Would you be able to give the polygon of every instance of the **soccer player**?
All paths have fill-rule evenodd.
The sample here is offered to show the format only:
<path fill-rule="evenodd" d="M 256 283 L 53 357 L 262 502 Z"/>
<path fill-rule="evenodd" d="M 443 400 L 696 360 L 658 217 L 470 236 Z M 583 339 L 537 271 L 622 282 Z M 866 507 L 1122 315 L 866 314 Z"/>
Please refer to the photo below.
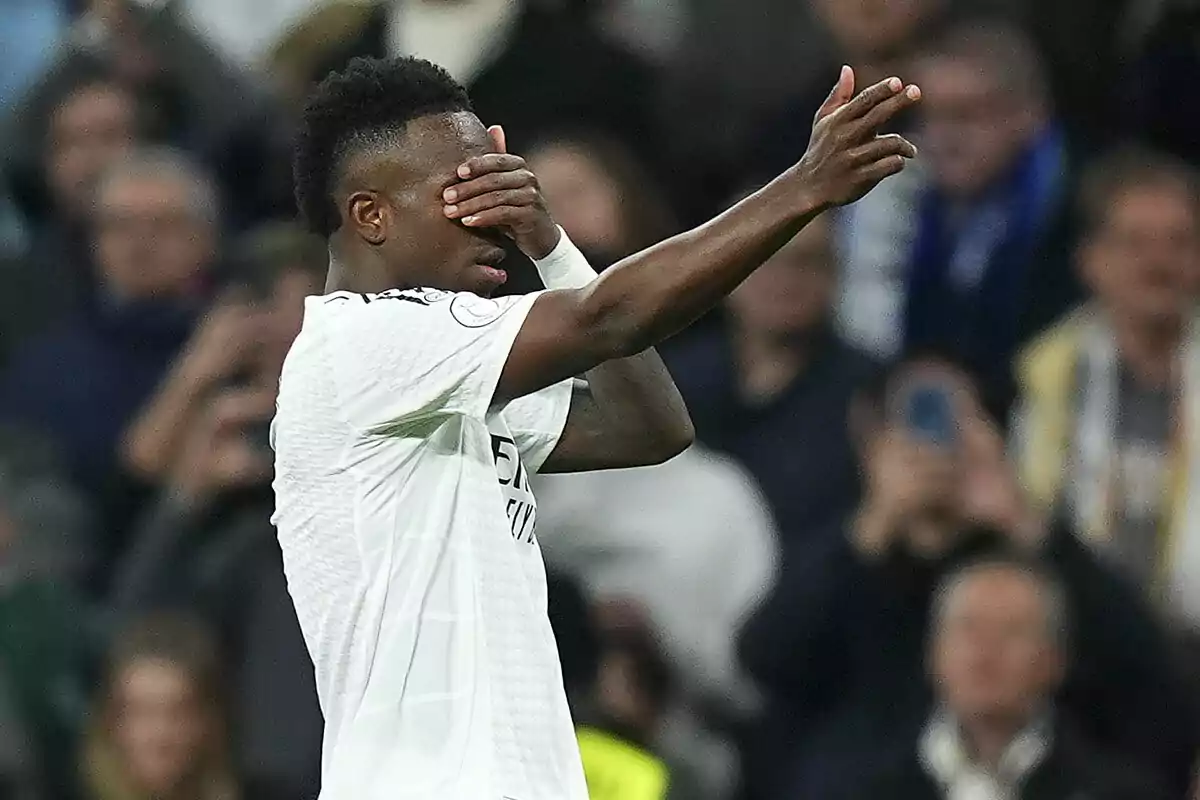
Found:
<path fill-rule="evenodd" d="M 284 366 L 272 434 L 276 455 L 276 522 L 290 589 L 313 661 L 325 719 L 322 798 L 333 800 L 586 800 L 587 792 L 546 608 L 545 576 L 536 538 L 529 474 L 661 463 L 687 447 L 694 435 L 685 407 L 652 346 L 706 312 L 817 214 L 860 197 L 916 153 L 911 143 L 878 130 L 920 95 L 894 78 L 854 95 L 854 74 L 846 68 L 815 121 L 809 149 L 793 168 L 719 217 L 595 274 L 550 217 L 524 161 L 507 153 L 502 130 L 482 125 L 462 88 L 434 64 L 408 59 L 355 61 L 317 87 L 304 112 L 295 159 L 296 200 L 309 223 L 330 242 L 327 295 L 307 299 L 304 323 Z M 532 258 L 549 290 L 525 296 L 490 298 L 507 276 L 499 267 L 504 235 Z"/>

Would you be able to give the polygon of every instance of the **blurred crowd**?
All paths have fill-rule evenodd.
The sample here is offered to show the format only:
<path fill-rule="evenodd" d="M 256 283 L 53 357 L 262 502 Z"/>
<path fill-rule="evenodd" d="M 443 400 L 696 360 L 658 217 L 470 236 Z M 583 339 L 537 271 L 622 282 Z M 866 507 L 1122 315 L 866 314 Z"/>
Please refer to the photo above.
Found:
<path fill-rule="evenodd" d="M 308 86 L 356 55 L 415 54 L 439 62 L 470 89 L 481 119 L 506 126 L 510 148 L 527 156 L 557 219 L 598 269 L 720 211 L 799 159 L 815 111 L 845 62 L 865 85 L 895 73 L 923 87 L 924 101 L 901 127 L 921 148 L 916 165 L 853 206 L 820 217 L 735 291 L 723 308 L 661 348 L 695 418 L 699 444 L 660 468 L 541 478 L 538 535 L 550 575 L 550 608 L 593 800 L 1112 800 L 1195 797 L 1200 745 L 1200 189 L 1200 0 L 4 0 L 0 4 L 0 799 L 28 800 L 312 800 L 319 791 L 321 712 L 273 534 L 269 422 L 279 372 L 308 295 L 323 291 L 326 246 L 296 226 L 290 181 L 290 134 Z M 535 271 L 516 269 L 514 292 L 537 288 Z"/>

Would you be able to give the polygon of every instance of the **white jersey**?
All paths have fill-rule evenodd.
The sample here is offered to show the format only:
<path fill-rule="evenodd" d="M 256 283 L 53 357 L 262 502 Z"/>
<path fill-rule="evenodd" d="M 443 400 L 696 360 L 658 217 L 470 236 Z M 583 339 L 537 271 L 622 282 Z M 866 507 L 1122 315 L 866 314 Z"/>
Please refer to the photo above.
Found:
<path fill-rule="evenodd" d="M 313 661 L 325 723 L 322 800 L 587 800 L 587 792 L 546 605 L 545 572 L 534 528 L 536 508 L 528 479 L 556 446 L 570 403 L 571 380 L 496 408 L 490 401 L 511 347 L 536 295 L 495 300 L 428 289 L 365 295 L 341 293 L 307 299 L 303 326 L 285 362 L 272 434 L 276 457 L 276 524 L 291 596 Z"/>

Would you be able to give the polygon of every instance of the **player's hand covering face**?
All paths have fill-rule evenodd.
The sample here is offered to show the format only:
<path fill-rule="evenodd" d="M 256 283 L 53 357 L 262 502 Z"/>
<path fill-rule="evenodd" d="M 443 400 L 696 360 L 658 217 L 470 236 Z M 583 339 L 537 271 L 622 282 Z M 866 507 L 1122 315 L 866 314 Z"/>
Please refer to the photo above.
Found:
<path fill-rule="evenodd" d="M 906 86 L 897 78 L 891 78 L 854 95 L 854 73 L 848 66 L 843 68 L 837 84 L 816 115 L 809 147 L 795 168 L 807 190 L 813 192 L 814 205 L 821 208 L 849 204 L 859 199 L 885 178 L 902 170 L 907 160 L 916 156 L 916 147 L 897 134 L 879 135 L 880 128 L 920 99 L 920 89 L 913 85 Z"/>
<path fill-rule="evenodd" d="M 522 252 L 534 259 L 542 258 L 552 251 L 558 240 L 558 231 L 539 189 L 537 180 L 521 157 L 507 153 L 504 131 L 498 125 L 487 129 L 496 152 L 472 158 L 459 166 L 457 173 L 462 181 L 446 189 L 443 194 L 445 216 L 471 228 L 497 228 L 513 239 Z"/>

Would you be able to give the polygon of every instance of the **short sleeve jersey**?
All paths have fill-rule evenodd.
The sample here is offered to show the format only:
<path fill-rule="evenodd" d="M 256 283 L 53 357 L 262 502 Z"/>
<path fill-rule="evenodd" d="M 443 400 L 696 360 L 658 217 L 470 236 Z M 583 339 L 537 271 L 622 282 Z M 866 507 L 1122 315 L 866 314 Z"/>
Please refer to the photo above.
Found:
<path fill-rule="evenodd" d="M 537 295 L 497 299 L 430 290 L 408 290 L 369 295 L 339 293 L 307 299 L 303 326 L 285 362 L 271 435 L 275 452 L 276 525 L 289 587 L 315 668 L 325 723 L 322 800 L 505 800 L 586 800 L 587 793 L 546 606 L 545 572 L 535 532 L 536 504 L 528 483 L 558 442 L 570 403 L 570 380 L 497 408 L 491 400 L 509 350 Z"/>

